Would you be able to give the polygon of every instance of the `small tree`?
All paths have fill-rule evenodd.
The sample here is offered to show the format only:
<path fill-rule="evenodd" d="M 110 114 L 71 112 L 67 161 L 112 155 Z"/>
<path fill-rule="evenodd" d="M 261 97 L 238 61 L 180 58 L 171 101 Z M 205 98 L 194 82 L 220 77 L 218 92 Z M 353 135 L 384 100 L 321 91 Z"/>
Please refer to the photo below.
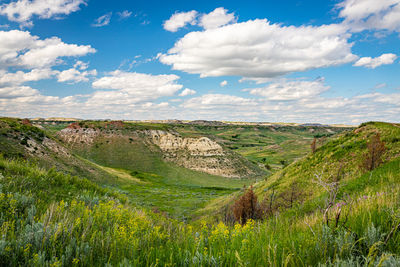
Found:
<path fill-rule="evenodd" d="M 299 201 L 302 197 L 304 193 L 303 192 L 298 182 L 296 181 L 289 186 L 288 190 L 281 194 L 281 196 L 284 201 L 284 205 L 289 208 L 292 208 L 294 203 Z"/>
<path fill-rule="evenodd" d="M 316 145 L 317 139 L 315 136 L 310 146 L 311 148 L 312 153 L 314 154 L 316 152 L 317 146 Z"/>
<path fill-rule="evenodd" d="M 260 214 L 262 217 L 271 216 L 279 207 L 279 205 L 276 205 L 276 197 L 277 199 L 275 187 L 272 187 L 269 189 L 270 193 L 271 194 L 267 194 L 263 200 L 260 205 Z"/>
<path fill-rule="evenodd" d="M 379 132 L 376 135 L 372 136 L 370 140 L 367 144 L 368 151 L 367 152 L 364 157 L 364 162 L 363 160 L 362 166 L 365 170 L 371 171 L 377 167 L 382 163 L 382 157 L 386 149 L 383 141 L 381 141 Z"/>
<path fill-rule="evenodd" d="M 233 208 L 233 213 L 236 221 L 239 221 L 242 225 L 246 223 L 248 219 L 257 219 L 261 217 L 261 210 L 258 202 L 257 197 L 253 190 L 253 189 L 252 185 L 250 188 L 246 190 L 244 194 L 234 203 Z"/>
<path fill-rule="evenodd" d="M 333 207 L 337 207 L 335 214 L 335 228 L 339 225 L 342 208 L 343 205 L 348 205 L 350 198 L 346 201 L 342 200 L 342 203 L 337 202 L 337 197 L 340 187 L 342 186 L 341 181 L 344 178 L 345 174 L 343 171 L 343 167 L 341 164 L 336 174 L 331 174 L 326 182 L 323 178 L 324 174 L 315 174 L 314 182 L 323 187 L 326 192 L 328 193 L 328 197 L 325 204 L 324 211 L 324 219 L 327 226 L 331 226 L 329 224 L 332 219 L 330 217 L 330 211 Z M 343 224 L 347 221 L 347 215 L 344 223 Z"/>

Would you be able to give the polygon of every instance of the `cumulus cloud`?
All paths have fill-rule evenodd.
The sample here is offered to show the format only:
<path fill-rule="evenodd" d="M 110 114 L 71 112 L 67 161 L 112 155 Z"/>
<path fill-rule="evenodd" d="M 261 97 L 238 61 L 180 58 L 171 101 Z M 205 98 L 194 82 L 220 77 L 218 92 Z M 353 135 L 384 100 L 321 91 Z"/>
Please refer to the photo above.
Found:
<path fill-rule="evenodd" d="M 39 93 L 38 91 L 27 86 L 12 86 L 8 87 L 1 87 L 0 90 L 0 98 L 3 99 L 13 99 L 21 97 L 28 97 L 38 95 Z"/>
<path fill-rule="evenodd" d="M 213 29 L 188 33 L 181 39 L 165 54 L 159 55 L 159 59 L 163 64 L 171 65 L 173 69 L 195 74 L 200 74 L 201 77 L 214 76 L 241 76 L 247 78 L 270 78 L 293 72 L 305 71 L 311 69 L 339 65 L 355 61 L 357 57 L 350 52 L 353 44 L 348 42 L 349 36 L 342 25 L 304 26 L 283 26 L 279 24 L 272 24 L 264 18 L 240 23 L 236 23 Z"/>
<path fill-rule="evenodd" d="M 386 54 L 382 54 L 381 56 L 375 58 L 369 57 L 364 57 L 360 58 L 357 62 L 355 62 L 353 66 L 364 67 L 373 69 L 382 65 L 384 65 L 393 64 L 396 59 L 397 59 L 397 55 L 390 53 Z"/>
<path fill-rule="evenodd" d="M 163 26 L 165 30 L 173 32 L 175 32 L 179 29 L 187 25 L 188 24 L 195 25 L 196 21 L 197 11 L 193 10 L 192 11 L 186 12 L 181 12 L 173 14 L 168 20 L 164 22 Z"/>
<path fill-rule="evenodd" d="M 289 81 L 285 80 L 282 82 L 272 83 L 264 87 L 260 88 L 247 89 L 252 95 L 256 95 L 264 97 L 269 100 L 279 101 L 296 100 L 305 99 L 319 95 L 323 92 L 329 90 L 330 87 L 324 84 L 324 78 L 319 78 L 313 81 L 301 81 L 303 80 Z"/>
<path fill-rule="evenodd" d="M 32 25 L 31 20 L 33 16 L 37 16 L 42 19 L 47 19 L 55 17 L 59 17 L 61 15 L 67 15 L 71 13 L 79 10 L 81 5 L 86 5 L 86 0 L 58 0 L 54 1 L 44 0 L 18 0 L 3 4 L 0 7 L 0 14 L 7 16 L 8 20 L 13 21 L 20 23 L 25 26 L 29 26 Z"/>
<path fill-rule="evenodd" d="M 220 85 L 222 87 L 224 87 L 229 83 L 225 80 L 221 82 Z"/>
<path fill-rule="evenodd" d="M 96 52 L 96 50 L 89 45 L 66 44 L 56 37 L 49 38 L 42 40 L 26 31 L 13 30 L 9 31 L 0 31 L 0 57 L 0 66 L 14 66 L 26 68 L 47 68 L 62 62 L 61 57 L 82 56 Z"/>
<path fill-rule="evenodd" d="M 83 71 L 87 67 L 87 63 L 78 60 L 75 64 L 81 71 L 76 70 L 79 74 L 72 75 L 70 70 L 62 71 L 52 69 L 52 67 L 63 62 L 61 58 L 68 57 L 83 56 L 96 51 L 90 46 L 82 46 L 74 44 L 66 44 L 56 37 L 41 40 L 39 37 L 31 35 L 28 31 L 11 30 L 13 31 L 0 31 L 0 113 L 12 116 L 21 116 L 24 112 L 26 117 L 35 114 L 44 116 L 53 112 L 61 112 L 67 103 L 75 105 L 73 109 L 80 105 L 76 100 L 79 96 L 69 96 L 64 98 L 42 95 L 40 91 L 29 86 L 24 85 L 24 83 L 47 79 L 58 78 L 59 81 L 85 81 L 89 75 L 94 74 L 94 71 Z M 17 70 L 23 68 L 27 70 Z"/>
<path fill-rule="evenodd" d="M 227 10 L 222 7 L 218 7 L 220 8 L 217 8 L 213 11 L 207 14 L 202 15 L 200 19 L 199 24 L 201 26 L 205 29 L 214 29 L 228 24 L 234 22 L 236 22 L 236 19 L 233 13 L 228 13 L 228 10 Z"/>
<path fill-rule="evenodd" d="M 378 96 L 356 97 L 324 97 L 317 95 L 296 99 L 289 102 L 264 99 L 256 99 L 223 94 L 210 94 L 192 98 L 186 100 L 180 105 L 180 109 L 174 110 L 175 117 L 183 119 L 200 119 L 219 120 L 242 121 L 296 122 L 301 123 L 312 122 L 357 124 L 371 120 L 382 120 L 383 117 L 387 121 L 398 122 L 398 113 L 400 109 L 400 94 L 379 94 Z"/>
<path fill-rule="evenodd" d="M 3 85 L 18 85 L 22 84 L 26 82 L 37 81 L 44 79 L 48 79 L 52 77 L 55 73 L 55 71 L 48 68 L 46 69 L 34 69 L 28 72 L 18 71 L 14 73 L 9 73 L 3 70 L 0 70 L 0 86 Z"/>
<path fill-rule="evenodd" d="M 107 76 L 101 78 L 92 83 L 93 88 L 98 89 L 111 89 L 111 91 L 99 91 L 94 94 L 91 101 L 117 101 L 120 103 L 134 103 L 152 100 L 165 96 L 171 96 L 183 87 L 176 82 L 180 77 L 176 75 L 155 75 L 132 72 L 125 72 L 118 70 L 112 72 Z"/>
<path fill-rule="evenodd" d="M 192 95 L 196 94 L 196 91 L 188 88 L 186 88 L 178 95 L 181 96 L 185 96 Z"/>
<path fill-rule="evenodd" d="M 94 27 L 101 27 L 109 25 L 109 24 L 111 20 L 112 12 L 110 12 L 106 14 L 101 16 L 95 20 L 95 22 L 91 25 Z"/>
<path fill-rule="evenodd" d="M 372 0 L 346 0 L 336 5 L 338 9 L 340 9 L 339 17 L 344 18 L 344 22 L 352 31 L 357 32 L 369 29 L 394 31 L 400 32 L 400 0 L 378 0 L 380 1 Z"/>
<path fill-rule="evenodd" d="M 319 95 L 314 95 L 289 101 L 270 100 L 266 98 L 257 99 L 224 94 L 210 94 L 189 98 L 179 102 L 170 101 L 172 105 L 165 101 L 157 103 L 153 100 L 144 99 L 137 95 L 132 95 L 118 89 L 101 90 L 89 95 L 75 95 L 64 97 L 59 97 L 42 95 L 39 91 L 27 86 L 0 86 L 0 113 L 5 116 L 34 117 L 56 116 L 88 118 L 137 119 L 167 119 L 171 117 L 181 119 L 206 119 L 210 120 L 292 122 L 304 123 L 308 122 L 357 124 L 365 121 L 374 120 L 398 121 L 398 115 L 400 111 L 400 93 L 385 94 L 381 93 L 375 93 L 348 98 L 342 97 L 323 97 Z"/>
<path fill-rule="evenodd" d="M 71 83 L 85 82 L 89 81 L 89 77 L 91 76 L 95 76 L 97 75 L 97 71 L 96 70 L 86 71 L 80 71 L 74 68 L 71 68 L 66 70 L 62 71 L 57 74 L 58 82 L 73 82 Z"/>
<path fill-rule="evenodd" d="M 114 71 L 92 83 L 96 90 L 94 93 L 86 95 L 73 95 L 65 97 L 60 97 L 43 95 L 38 90 L 28 86 L 12 85 L 4 85 L 0 84 L 0 113 L 4 115 L 28 117 L 39 116 L 44 117 L 50 114 L 69 117 L 102 118 L 106 117 L 111 118 L 125 118 L 134 114 L 141 114 L 141 116 L 154 116 L 153 118 L 165 117 L 174 108 L 169 106 L 169 102 L 163 101 L 155 104 L 155 100 L 164 96 L 169 96 L 180 90 L 183 87 L 175 81 L 180 78 L 175 75 L 156 75 L 136 73 L 126 73 L 118 71 Z M 70 74 L 72 81 L 76 77 L 75 73 L 68 70 L 65 72 L 58 72 L 66 77 Z"/>

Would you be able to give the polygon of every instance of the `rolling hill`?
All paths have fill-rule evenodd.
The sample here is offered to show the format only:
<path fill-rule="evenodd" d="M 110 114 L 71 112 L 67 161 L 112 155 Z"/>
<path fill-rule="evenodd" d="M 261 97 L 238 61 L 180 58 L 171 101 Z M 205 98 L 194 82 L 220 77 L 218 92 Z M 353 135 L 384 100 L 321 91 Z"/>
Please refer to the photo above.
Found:
<path fill-rule="evenodd" d="M 271 175 L 262 175 L 253 186 L 259 209 L 265 212 L 262 217 L 255 217 L 242 224 L 232 221 L 231 208 L 248 189 L 234 189 L 247 180 L 212 175 L 179 166 L 175 159 L 163 159 L 163 149 L 154 142 L 132 145 L 144 136 L 122 137 L 123 141 L 101 137 L 89 144 L 78 142 L 66 145 L 53 135 L 17 120 L 3 119 L 2 123 L 1 146 L 3 155 L 0 159 L 0 222 L 2 236 L 0 240 L 0 265 L 16 265 L 91 266 L 97 265 L 128 266 L 158 265 L 183 266 L 394 266 L 400 265 L 400 125 L 380 122 L 366 123 L 355 129 L 343 132 L 319 142 L 316 151 L 294 158 L 290 164 L 271 171 Z M 251 137 L 232 137 L 232 128 L 202 128 L 172 125 L 152 125 L 159 130 L 173 132 L 183 138 L 207 137 L 227 150 L 237 138 L 241 148 L 244 140 L 261 134 L 256 129 L 237 130 Z M 56 149 L 69 152 L 63 156 L 92 175 L 73 177 L 70 172 L 84 172 L 78 168 L 67 169 L 68 163 L 56 165 L 58 161 Z M 384 149 L 370 169 L 366 164 L 374 139 L 378 147 L 383 141 Z M 109 146 L 124 147 L 117 153 L 132 158 L 121 163 L 105 157 L 114 153 Z M 184 180 L 173 174 L 161 175 L 169 168 L 180 171 Z M 149 204 L 166 202 L 166 214 Z M 176 214 L 185 214 L 185 207 L 192 220 L 184 223 L 186 217 L 170 216 Z M 41 160 L 46 161 L 52 156 L 55 168 L 48 168 Z M 149 130 L 149 125 L 133 125 L 141 130 Z M 174 211 L 167 208 L 175 205 L 181 207 Z M 196 204 L 197 195 L 205 198 Z M 168 151 L 168 157 L 180 151 Z M 303 128 L 287 129 L 292 133 Z M 220 131 L 220 137 L 209 132 Z M 205 186 L 214 183 L 214 188 Z M 134 163 L 132 159 L 143 161 Z M 158 169 L 151 166 L 163 166 Z"/>

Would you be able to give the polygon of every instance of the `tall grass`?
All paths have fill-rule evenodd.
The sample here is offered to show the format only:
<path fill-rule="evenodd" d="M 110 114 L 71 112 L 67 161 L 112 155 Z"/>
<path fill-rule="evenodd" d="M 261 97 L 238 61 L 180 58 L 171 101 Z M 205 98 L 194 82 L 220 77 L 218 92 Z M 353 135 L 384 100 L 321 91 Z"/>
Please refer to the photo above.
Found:
<path fill-rule="evenodd" d="M 364 189 L 353 194 L 354 201 L 344 208 L 343 213 L 349 214 L 346 223 L 335 228 L 326 226 L 321 212 L 317 210 L 311 214 L 306 214 L 298 207 L 277 214 L 263 222 L 248 221 L 244 226 L 238 224 L 231 226 L 220 223 L 213 225 L 205 223 L 187 224 L 166 218 L 159 214 L 138 210 L 118 200 L 118 194 L 114 197 L 89 182 L 80 181 L 53 171 L 44 171 L 18 162 L 2 160 L 0 166 L 3 174 L 0 179 L 0 265 L 19 266 L 129 266 L 312 266 L 321 265 L 336 266 L 369 265 L 373 266 L 382 265 L 399 264 L 400 240 L 399 226 L 400 220 L 400 203 L 399 184 L 382 186 L 379 191 Z M 40 178 L 54 197 L 48 198 L 28 190 L 22 190 L 21 185 L 44 191 Z M 77 190 L 81 185 L 89 194 L 82 194 Z M 71 184 L 68 188 L 66 181 Z"/>

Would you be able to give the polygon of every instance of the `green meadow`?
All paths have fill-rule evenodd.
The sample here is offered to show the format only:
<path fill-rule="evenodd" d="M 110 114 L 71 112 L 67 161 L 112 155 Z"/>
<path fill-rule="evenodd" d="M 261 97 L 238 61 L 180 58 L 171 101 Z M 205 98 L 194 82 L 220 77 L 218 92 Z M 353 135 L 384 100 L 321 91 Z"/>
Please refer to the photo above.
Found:
<path fill-rule="evenodd" d="M 51 131 L 43 131 L 31 126 L 23 126 L 19 120 L 4 120 L 2 124 L 0 141 L 2 155 L 0 159 L 0 265 L 5 266 L 399 266 L 400 260 L 400 125 L 374 122 L 361 125 L 355 129 L 339 130 L 333 135 L 324 129 L 311 130 L 306 127 L 277 129 L 236 126 L 216 127 L 168 125 L 162 126 L 188 136 L 208 136 L 248 159 L 256 166 L 271 165 L 271 169 L 264 169 L 264 175 L 246 179 L 231 179 L 189 170 L 163 160 L 158 153 L 139 143 L 127 143 L 119 144 L 120 140 L 101 141 L 90 147 L 66 147 L 72 154 L 56 157 L 50 150 L 40 156 L 25 153 L 23 137 L 36 136 L 38 144 L 44 135 L 63 146 Z M 229 216 L 239 198 L 249 190 L 242 186 L 253 184 L 257 205 L 269 204 L 262 217 L 249 218 L 243 225 Z M 386 148 L 371 171 L 363 167 L 373 138 L 377 133 Z M 310 144 L 315 136 L 320 136 L 315 153 L 310 151 Z"/>

